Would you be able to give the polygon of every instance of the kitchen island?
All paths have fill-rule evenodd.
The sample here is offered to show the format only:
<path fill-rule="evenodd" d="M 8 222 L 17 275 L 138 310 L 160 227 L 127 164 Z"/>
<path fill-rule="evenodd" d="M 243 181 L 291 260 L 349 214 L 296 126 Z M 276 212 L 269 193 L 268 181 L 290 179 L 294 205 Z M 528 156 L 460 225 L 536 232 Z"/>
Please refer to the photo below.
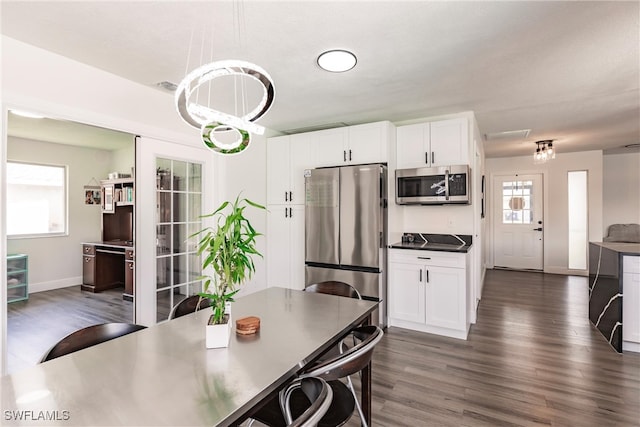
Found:
<path fill-rule="evenodd" d="M 589 318 L 591 322 L 617 352 L 622 353 L 623 350 L 640 351 L 640 243 L 591 242 L 589 250 Z"/>

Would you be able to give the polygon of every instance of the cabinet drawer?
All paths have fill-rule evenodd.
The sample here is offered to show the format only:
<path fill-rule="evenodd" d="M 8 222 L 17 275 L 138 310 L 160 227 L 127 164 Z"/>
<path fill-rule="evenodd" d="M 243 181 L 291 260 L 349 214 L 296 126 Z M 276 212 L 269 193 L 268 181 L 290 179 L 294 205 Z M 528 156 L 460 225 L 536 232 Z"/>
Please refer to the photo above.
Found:
<path fill-rule="evenodd" d="M 83 245 L 83 254 L 88 255 L 95 255 L 95 246 L 93 245 Z"/>
<path fill-rule="evenodd" d="M 389 262 L 395 262 L 414 263 L 429 266 L 429 265 L 438 266 L 460 268 L 465 268 L 465 260 L 466 254 L 432 251 L 392 249 L 389 252 Z"/>
<path fill-rule="evenodd" d="M 126 249 L 125 252 L 125 259 L 128 260 L 134 260 L 134 250 L 132 249 Z"/>

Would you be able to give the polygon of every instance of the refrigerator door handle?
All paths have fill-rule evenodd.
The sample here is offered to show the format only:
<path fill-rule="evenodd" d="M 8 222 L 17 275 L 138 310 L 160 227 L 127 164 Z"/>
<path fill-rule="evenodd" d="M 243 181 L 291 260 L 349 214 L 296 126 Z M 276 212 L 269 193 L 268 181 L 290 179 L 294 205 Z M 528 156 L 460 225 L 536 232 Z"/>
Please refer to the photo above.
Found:
<path fill-rule="evenodd" d="M 450 196 L 449 189 L 449 170 L 445 170 L 445 199 L 448 200 L 449 200 L 449 194 Z"/>

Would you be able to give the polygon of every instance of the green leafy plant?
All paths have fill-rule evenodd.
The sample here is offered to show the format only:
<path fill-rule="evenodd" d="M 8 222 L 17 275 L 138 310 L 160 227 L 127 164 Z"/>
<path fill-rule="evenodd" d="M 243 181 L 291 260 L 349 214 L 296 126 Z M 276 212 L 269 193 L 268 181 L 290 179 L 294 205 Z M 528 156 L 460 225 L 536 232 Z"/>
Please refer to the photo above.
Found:
<path fill-rule="evenodd" d="M 252 257 L 256 255 L 262 257 L 255 247 L 256 237 L 262 235 L 255 230 L 244 215 L 244 210 L 249 206 L 260 209 L 266 208 L 238 195 L 234 202 L 225 201 L 212 213 L 202 217 L 216 217 L 216 228 L 206 227 L 190 237 L 200 236 L 198 247 L 198 255 L 206 254 L 201 265 L 204 272 L 210 265 L 215 272 L 214 276 L 201 276 L 204 281 L 204 291 L 198 294 L 200 297 L 209 299 L 213 312 L 213 324 L 220 324 L 225 323 L 225 306 L 227 302 L 234 302 L 233 297 L 239 290 L 240 285 L 255 272 L 255 267 Z"/>

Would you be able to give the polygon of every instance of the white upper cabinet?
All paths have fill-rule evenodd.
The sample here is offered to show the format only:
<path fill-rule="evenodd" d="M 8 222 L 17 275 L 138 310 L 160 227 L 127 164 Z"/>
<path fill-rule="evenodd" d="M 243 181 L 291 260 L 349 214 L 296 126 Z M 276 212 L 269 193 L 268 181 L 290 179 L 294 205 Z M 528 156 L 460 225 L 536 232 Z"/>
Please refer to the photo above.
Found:
<path fill-rule="evenodd" d="M 430 124 L 430 139 L 432 155 L 432 166 L 441 166 L 465 164 L 469 164 L 469 143 L 468 120 L 465 118 L 457 118 L 455 119 L 432 122 Z"/>
<path fill-rule="evenodd" d="M 388 158 L 387 152 L 389 140 L 388 136 L 391 123 L 387 122 L 376 122 L 367 124 L 352 126 L 348 127 L 348 146 L 345 147 L 346 164 L 355 164 L 380 163 L 387 162 Z"/>
<path fill-rule="evenodd" d="M 402 126 L 397 128 L 397 169 L 469 164 L 469 143 L 468 120 L 464 118 L 456 118 L 454 119 Z"/>
<path fill-rule="evenodd" d="M 310 167 L 309 145 L 306 134 L 276 137 L 267 139 L 267 204 L 304 204 L 304 169 Z"/>
<path fill-rule="evenodd" d="M 430 142 L 429 123 L 420 123 L 411 125 L 401 126 L 397 128 L 397 168 L 402 169 L 426 167 L 431 166 L 430 155 L 431 155 Z"/>
<path fill-rule="evenodd" d="M 388 158 L 387 152 L 389 144 L 390 134 L 393 130 L 393 125 L 389 122 L 385 121 L 313 132 L 308 134 L 311 147 L 313 167 L 336 166 L 371 163 L 380 163 L 387 162 Z"/>
<path fill-rule="evenodd" d="M 312 167 L 333 166 L 345 164 L 346 156 L 344 149 L 345 149 L 347 138 L 347 127 L 330 129 L 313 132 L 308 133 L 311 154 L 312 152 Z"/>

